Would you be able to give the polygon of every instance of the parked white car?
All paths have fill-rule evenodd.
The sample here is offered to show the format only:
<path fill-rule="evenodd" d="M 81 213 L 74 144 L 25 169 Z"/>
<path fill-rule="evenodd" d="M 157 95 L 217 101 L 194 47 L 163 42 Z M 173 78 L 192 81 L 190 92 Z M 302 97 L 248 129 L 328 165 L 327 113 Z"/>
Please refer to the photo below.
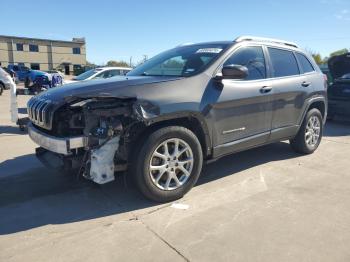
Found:
<path fill-rule="evenodd" d="M 50 70 L 46 71 L 47 73 L 52 74 L 58 74 L 62 77 L 63 81 L 65 76 L 61 71 L 58 70 Z"/>
<path fill-rule="evenodd" d="M 99 67 L 101 68 L 97 68 L 89 70 L 75 77 L 70 80 L 65 80 L 64 83 L 72 83 L 80 81 L 85 81 L 95 79 L 104 79 L 116 76 L 122 76 L 132 70 L 132 68 L 124 67 Z"/>
<path fill-rule="evenodd" d="M 0 95 L 1 95 L 4 89 L 10 89 L 11 77 L 7 72 L 0 67 Z"/>

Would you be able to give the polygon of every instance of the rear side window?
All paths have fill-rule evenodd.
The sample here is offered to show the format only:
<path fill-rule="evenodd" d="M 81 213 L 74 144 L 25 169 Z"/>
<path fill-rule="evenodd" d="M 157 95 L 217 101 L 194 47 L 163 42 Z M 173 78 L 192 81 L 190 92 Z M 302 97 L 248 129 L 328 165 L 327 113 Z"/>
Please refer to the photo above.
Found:
<path fill-rule="evenodd" d="M 247 67 L 248 71 L 248 75 L 246 79 L 244 80 L 250 80 L 265 79 L 266 77 L 266 71 L 264 54 L 262 48 L 263 47 L 243 47 L 235 51 L 231 57 L 227 59 L 224 65 L 241 65 Z"/>
<path fill-rule="evenodd" d="M 307 73 L 315 71 L 312 65 L 308 59 L 302 54 L 298 53 L 296 53 L 297 58 L 301 66 L 301 69 L 303 73 Z"/>
<path fill-rule="evenodd" d="M 109 77 L 118 76 L 116 75 L 121 75 L 121 73 L 122 75 L 121 70 L 110 70 L 110 74 Z"/>
<path fill-rule="evenodd" d="M 297 62 L 293 52 L 285 50 L 273 48 L 268 48 L 272 65 L 273 76 L 276 77 L 281 77 L 297 75 L 300 73 L 299 70 Z"/>

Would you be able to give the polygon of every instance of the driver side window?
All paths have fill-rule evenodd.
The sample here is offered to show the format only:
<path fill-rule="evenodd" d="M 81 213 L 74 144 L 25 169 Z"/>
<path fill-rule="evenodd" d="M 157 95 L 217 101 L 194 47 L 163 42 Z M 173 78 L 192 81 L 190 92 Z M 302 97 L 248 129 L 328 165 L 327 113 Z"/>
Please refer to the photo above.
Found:
<path fill-rule="evenodd" d="M 243 47 L 235 51 L 233 55 L 225 61 L 224 65 L 239 65 L 247 67 L 248 71 L 248 76 L 243 80 L 251 80 L 266 79 L 266 65 L 263 51 L 262 47 Z"/>

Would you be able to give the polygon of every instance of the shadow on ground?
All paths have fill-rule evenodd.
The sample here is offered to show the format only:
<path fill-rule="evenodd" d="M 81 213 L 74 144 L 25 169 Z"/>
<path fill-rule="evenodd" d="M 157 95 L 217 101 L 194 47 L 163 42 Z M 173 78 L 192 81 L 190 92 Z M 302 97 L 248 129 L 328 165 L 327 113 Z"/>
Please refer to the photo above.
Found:
<path fill-rule="evenodd" d="M 324 136 L 329 137 L 350 136 L 350 122 L 348 121 L 327 121 L 324 131 Z"/>
<path fill-rule="evenodd" d="M 114 182 L 101 186 L 95 184 L 76 177 L 57 173 L 40 166 L 17 175 L 0 178 L 0 234 L 10 234 L 50 224 L 62 224 L 93 219 L 137 210 L 158 205 L 158 204 L 147 200 L 141 195 L 136 190 L 129 182 L 126 186 L 122 175 L 118 177 Z M 229 175 L 233 175 L 237 172 L 272 161 L 276 161 L 298 157 L 290 148 L 288 143 L 281 142 L 225 157 L 205 166 L 197 185 L 198 186 Z M 18 162 L 18 158 L 9 161 Z M 0 164 L 0 172 L 2 167 Z"/>
<path fill-rule="evenodd" d="M 0 136 L 13 135 L 26 135 L 28 133 L 27 130 L 20 130 L 19 126 L 0 126 Z"/>

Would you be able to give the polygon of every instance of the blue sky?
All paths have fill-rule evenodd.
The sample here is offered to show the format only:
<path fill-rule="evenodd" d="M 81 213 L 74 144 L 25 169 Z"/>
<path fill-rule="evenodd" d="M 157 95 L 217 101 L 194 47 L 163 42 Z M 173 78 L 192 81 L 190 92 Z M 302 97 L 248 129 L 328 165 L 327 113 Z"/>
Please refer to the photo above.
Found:
<path fill-rule="evenodd" d="M 3 1 L 0 5 L 1 13 L 0 34 L 20 36 L 69 40 L 73 37 L 86 37 L 87 43 L 87 60 L 100 64 L 104 63 L 109 60 L 124 60 L 128 61 L 131 55 L 134 62 L 140 61 L 143 55 L 151 56 L 184 42 L 199 42 L 215 40 L 232 40 L 239 35 L 253 35 L 280 38 L 296 42 L 303 47 L 326 55 L 335 50 L 343 48 L 350 48 L 350 0 L 297 0 L 279 1 L 267 0 L 263 1 L 253 0 L 234 1 L 224 0 L 217 1 L 201 0 L 151 0 L 145 1 L 137 0 L 109 1 L 105 0 L 93 1 L 68 0 L 52 1 L 27 1 L 17 0 L 15 5 L 10 1 Z"/>

